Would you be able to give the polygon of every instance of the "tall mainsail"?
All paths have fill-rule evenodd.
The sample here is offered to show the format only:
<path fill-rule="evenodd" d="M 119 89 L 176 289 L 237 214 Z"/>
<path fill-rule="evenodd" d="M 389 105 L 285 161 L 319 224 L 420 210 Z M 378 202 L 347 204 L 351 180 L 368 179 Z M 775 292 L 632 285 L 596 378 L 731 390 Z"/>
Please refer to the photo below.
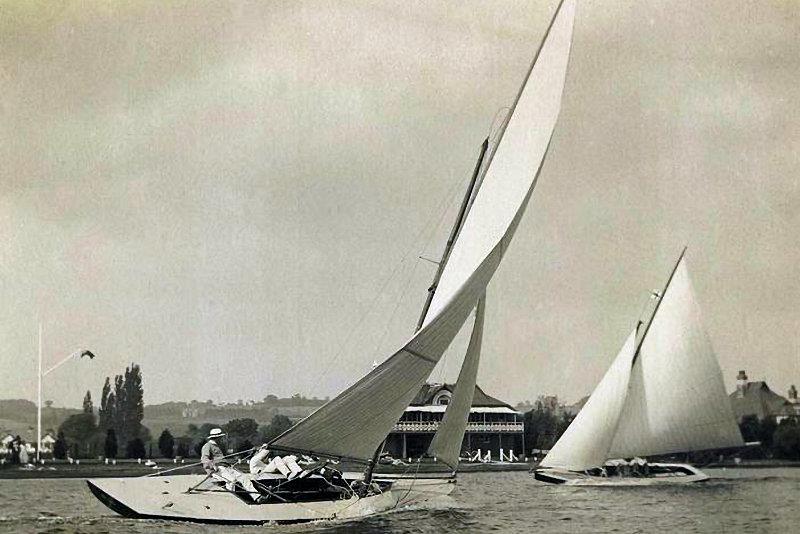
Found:
<path fill-rule="evenodd" d="M 563 0 L 558 9 L 531 69 L 500 135 L 495 149 L 491 154 L 481 185 L 461 230 L 460 237 L 454 245 L 425 320 L 431 321 L 448 303 L 495 247 L 506 246 L 513 233 L 513 221 L 524 208 L 546 154 L 559 112 L 571 44 L 575 4 L 575 0 Z"/>
<path fill-rule="evenodd" d="M 633 330 L 610 367 L 581 410 L 541 463 L 541 467 L 558 467 L 575 471 L 581 471 L 602 465 L 608 458 L 608 452 L 612 444 L 627 396 L 628 388 L 636 341 L 636 330 Z"/>
<path fill-rule="evenodd" d="M 644 340 L 632 370 L 628 398 L 609 454 L 610 458 L 665 454 L 678 452 L 743 446 L 743 440 L 737 425 L 724 385 L 722 373 L 709 338 L 702 325 L 700 311 L 695 299 L 685 260 L 681 259 Z"/>
<path fill-rule="evenodd" d="M 541 169 L 558 116 L 570 49 L 575 5 L 575 0 L 563 0 L 559 7 L 514 105 L 508 122 L 491 160 L 485 168 L 481 188 L 477 193 L 460 231 L 421 329 L 397 351 L 355 384 L 274 440 L 272 447 L 368 461 L 421 387 L 463 324 L 496 270 L 519 222 Z M 354 344 L 354 350 L 365 344 Z"/>
<path fill-rule="evenodd" d="M 428 453 L 452 468 L 457 469 L 463 438 L 467 425 L 474 394 L 479 366 L 484 320 L 484 296 L 479 300 L 476 308 L 473 328 L 470 339 L 452 396 L 451 400 L 445 411 L 443 419 L 428 449 Z"/>

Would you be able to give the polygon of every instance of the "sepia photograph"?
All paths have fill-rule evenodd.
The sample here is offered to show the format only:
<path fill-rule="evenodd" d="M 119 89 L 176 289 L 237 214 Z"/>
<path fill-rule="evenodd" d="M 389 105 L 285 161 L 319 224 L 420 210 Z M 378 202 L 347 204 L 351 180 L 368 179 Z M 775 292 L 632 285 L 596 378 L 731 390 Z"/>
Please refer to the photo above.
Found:
<path fill-rule="evenodd" d="M 0 0 L 0 524 L 0 533 L 447 533 L 786 533 L 800 530 L 800 0 L 141 0 Z"/>

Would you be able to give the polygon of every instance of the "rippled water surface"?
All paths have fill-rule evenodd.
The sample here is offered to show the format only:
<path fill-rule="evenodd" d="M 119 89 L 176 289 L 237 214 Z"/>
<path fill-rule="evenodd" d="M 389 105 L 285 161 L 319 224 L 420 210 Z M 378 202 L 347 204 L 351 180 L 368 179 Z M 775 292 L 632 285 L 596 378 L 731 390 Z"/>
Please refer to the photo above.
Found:
<path fill-rule="evenodd" d="M 75 479 L 37 480 L 0 480 L 0 532 L 98 533 L 111 532 L 162 532 L 166 533 L 249 532 L 387 532 L 410 533 L 445 532 L 583 532 L 592 533 L 663 532 L 766 532 L 787 533 L 800 532 L 800 469 L 730 469 L 707 471 L 714 479 L 705 483 L 679 487 L 623 488 L 573 488 L 540 484 L 524 472 L 464 474 L 460 477 L 458 487 L 450 497 L 425 508 L 404 510 L 349 523 L 320 523 L 295 526 L 225 527 L 182 523 L 123 519 L 104 507 L 89 492 L 84 481 Z"/>

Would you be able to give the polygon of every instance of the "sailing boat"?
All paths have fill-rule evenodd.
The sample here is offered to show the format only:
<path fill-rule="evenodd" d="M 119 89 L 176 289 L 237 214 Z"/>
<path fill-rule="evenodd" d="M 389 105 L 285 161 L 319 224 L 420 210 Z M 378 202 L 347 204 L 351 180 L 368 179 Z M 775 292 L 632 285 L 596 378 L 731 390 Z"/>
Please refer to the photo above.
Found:
<path fill-rule="evenodd" d="M 703 327 L 686 265 L 684 248 L 658 301 L 647 327 L 637 326 L 628 337 L 619 353 L 583 408 L 534 472 L 535 479 L 545 482 L 576 485 L 641 485 L 687 483 L 705 480 L 709 477 L 691 465 L 683 464 L 647 463 L 639 457 L 667 455 L 682 452 L 740 447 L 744 444 L 725 390 L 721 371 L 709 339 Z"/>
<path fill-rule="evenodd" d="M 429 297 L 418 329 L 405 344 L 356 383 L 269 443 L 269 449 L 338 461 L 344 460 L 367 466 L 363 473 L 344 474 L 338 486 L 316 474 L 291 482 L 276 475 L 258 480 L 259 500 L 236 488 L 232 490 L 201 475 L 184 475 L 88 480 L 92 493 L 113 510 L 125 516 L 219 523 L 293 522 L 360 517 L 423 501 L 453 491 L 454 476 L 435 478 L 396 478 L 372 476 L 383 442 L 476 306 L 476 320 L 454 398 L 430 450 L 439 459 L 455 467 L 466 423 L 477 366 L 483 310 L 482 297 L 513 236 L 538 179 L 559 114 L 570 51 L 576 0 L 562 0 L 498 137 L 479 170 L 478 186 L 473 195 Z M 297 484 L 296 491 L 283 492 L 290 484 Z M 368 343 L 354 343 L 354 351 Z"/>

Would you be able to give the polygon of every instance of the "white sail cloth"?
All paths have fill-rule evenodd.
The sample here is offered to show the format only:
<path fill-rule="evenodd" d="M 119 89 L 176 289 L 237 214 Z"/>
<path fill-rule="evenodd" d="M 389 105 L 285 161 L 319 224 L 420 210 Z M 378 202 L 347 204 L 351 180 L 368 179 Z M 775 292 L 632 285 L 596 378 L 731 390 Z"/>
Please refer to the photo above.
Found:
<path fill-rule="evenodd" d="M 620 423 L 608 456 L 613 458 L 664 454 L 687 451 L 742 446 L 743 440 L 737 425 L 724 384 L 722 373 L 707 334 L 702 326 L 700 311 L 695 299 L 685 260 L 681 259 L 643 342 L 631 375 L 629 399 L 621 415 Z"/>
<path fill-rule="evenodd" d="M 575 471 L 580 471 L 603 465 L 606 459 L 614 437 L 627 396 L 632 363 L 636 347 L 636 329 L 629 336 L 610 367 L 581 410 L 541 463 L 541 467 L 558 467 Z"/>
<path fill-rule="evenodd" d="M 484 305 L 485 297 L 481 297 L 477 304 L 473 329 L 470 339 L 452 396 L 450 403 L 447 407 L 442 421 L 428 449 L 428 453 L 455 470 L 458 466 L 461 448 L 473 399 L 480 359 L 484 319 Z"/>
<path fill-rule="evenodd" d="M 685 262 L 682 258 L 678 264 L 636 357 L 630 346 L 635 333 L 629 337 L 620 353 L 584 407 L 542 463 L 542 467 L 558 467 L 578 471 L 600 466 L 609 458 L 626 458 L 741 446 L 743 442 L 724 385 L 721 371 L 709 339 L 703 328 Z"/>
<path fill-rule="evenodd" d="M 543 163 L 559 111 L 570 47 L 574 12 L 574 0 L 564 0 L 558 10 L 512 111 L 507 127 L 487 168 L 483 182 L 457 239 L 423 326 L 405 345 L 354 385 L 271 442 L 274 447 L 363 460 L 369 460 L 425 381 L 481 296 L 500 262 L 523 213 Z M 357 350 L 365 344 L 356 343 L 352 349 Z"/>
<path fill-rule="evenodd" d="M 466 217 L 457 240 L 452 249 L 427 315 L 426 321 L 431 320 L 444 308 L 454 295 L 487 256 L 507 234 L 508 229 L 516 215 L 524 206 L 524 202 L 546 154 L 559 113 L 571 45 L 576 0 L 564 0 L 559 7 L 526 80 L 510 113 L 510 117 L 501 133 L 496 148 L 491 155 L 477 194 Z"/>

